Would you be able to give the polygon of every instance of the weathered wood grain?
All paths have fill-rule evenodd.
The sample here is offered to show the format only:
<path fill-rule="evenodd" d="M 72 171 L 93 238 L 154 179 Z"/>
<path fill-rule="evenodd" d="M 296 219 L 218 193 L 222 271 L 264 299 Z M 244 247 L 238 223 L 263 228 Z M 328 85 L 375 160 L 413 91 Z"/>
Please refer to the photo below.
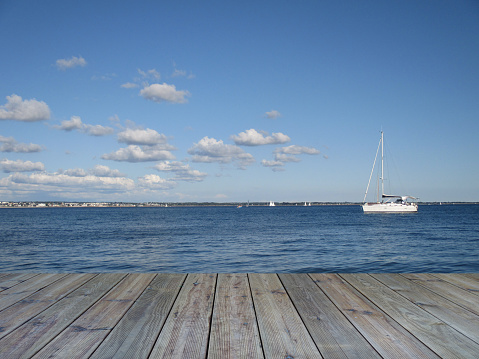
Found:
<path fill-rule="evenodd" d="M 59 300 L 63 298 L 96 275 L 92 274 L 87 274 L 75 275 L 71 274 L 65 276 L 47 287 L 41 289 L 28 297 L 17 302 L 1 312 L 0 317 L 0 338 L 4 337 L 16 328 L 54 304 Z"/>
<path fill-rule="evenodd" d="M 421 285 L 438 294 L 448 298 L 455 303 L 465 308 L 474 313 L 479 315 L 479 301 L 477 295 L 466 290 L 461 289 L 456 286 L 430 274 L 404 274 L 405 277 Z"/>
<path fill-rule="evenodd" d="M 479 281 L 479 273 L 465 273 L 467 274 L 463 274 L 466 276 L 477 281 Z"/>
<path fill-rule="evenodd" d="M 441 357 L 450 358 L 464 358 L 477 359 L 477 353 L 479 353 L 479 345 L 470 339 L 444 323 L 444 322 L 415 305 L 405 298 L 391 289 L 381 284 L 376 280 L 367 274 L 345 274 L 341 276 L 363 294 L 367 293 L 368 299 L 372 301 L 397 322 L 410 332 L 414 333 L 415 336 Z"/>
<path fill-rule="evenodd" d="M 98 301 L 34 356 L 35 359 L 46 358 L 88 358 L 101 342 L 109 333 L 123 315 L 153 279 L 155 274 L 129 274 L 108 293 Z"/>
<path fill-rule="evenodd" d="M 150 358 L 166 358 L 170 359 L 193 358 L 205 358 L 207 351 L 208 340 L 216 283 L 217 274 L 189 274 L 174 304 L 171 312 L 161 332 L 156 344 L 151 353 Z"/>
<path fill-rule="evenodd" d="M 479 317 L 462 307 L 457 305 L 443 297 L 423 287 L 418 285 L 398 274 L 373 274 L 371 275 L 382 283 L 403 296 L 427 312 L 433 315 L 461 333 L 479 343 L 479 331 L 476 330 L 479 328 Z"/>
<path fill-rule="evenodd" d="M 22 282 L 38 275 L 39 274 L 31 273 L 10 273 L 6 274 L 0 278 L 0 292 L 1 292 L 14 286 Z"/>
<path fill-rule="evenodd" d="M 420 358 L 437 358 L 439 357 L 396 322 L 387 315 L 377 306 L 342 279 L 338 274 L 311 274 L 311 277 L 315 280 L 318 285 L 335 304 L 355 327 L 376 350 L 383 358 L 409 358 L 413 359 Z"/>
<path fill-rule="evenodd" d="M 40 274 L 30 278 L 1 292 L 0 293 L 0 310 L 4 309 L 29 296 L 39 290 L 49 285 L 65 276 L 67 274 Z"/>
<path fill-rule="evenodd" d="M 345 358 L 358 359 L 362 358 L 366 359 L 381 358 L 371 346 L 346 318 L 343 314 L 329 299 L 319 288 L 307 274 L 280 274 L 279 276 L 283 284 L 294 304 L 304 323 L 324 358 Z"/>
<path fill-rule="evenodd" d="M 304 325 L 294 306 L 276 274 L 249 274 L 250 282 L 257 318 L 259 328 L 264 350 L 265 358 L 323 358 Z"/>
<path fill-rule="evenodd" d="M 208 359 L 240 359 L 247 358 L 252 359 L 259 358 L 263 358 L 262 350 L 255 315 L 247 274 L 219 274 L 217 284 L 209 345 Z"/>
<path fill-rule="evenodd" d="M 461 274 L 441 273 L 439 274 L 435 273 L 434 276 L 438 278 L 448 282 L 462 289 L 477 295 L 479 296 L 479 281 L 465 275 Z"/>
<path fill-rule="evenodd" d="M 122 358 L 174 358 L 191 359 L 278 358 L 283 359 L 320 358 L 476 358 L 479 351 L 479 315 L 475 313 L 479 304 L 479 274 L 248 274 L 110 274 L 28 274 L 0 273 L 0 304 L 0 359 L 35 358 L 87 358 L 91 359 Z"/>
<path fill-rule="evenodd" d="M 158 274 L 135 303 L 121 320 L 111 333 L 93 354 L 90 359 L 102 359 L 133 358 L 137 359 L 148 358 L 149 354 L 152 349 L 159 334 L 185 279 L 186 274 Z"/>
<path fill-rule="evenodd" d="M 116 274 L 100 274 L 83 285 L 62 299 L 21 326 L 4 338 L 0 339 L 0 358 L 30 358 L 60 333 L 69 325 L 121 280 L 127 275 L 118 273 Z"/>

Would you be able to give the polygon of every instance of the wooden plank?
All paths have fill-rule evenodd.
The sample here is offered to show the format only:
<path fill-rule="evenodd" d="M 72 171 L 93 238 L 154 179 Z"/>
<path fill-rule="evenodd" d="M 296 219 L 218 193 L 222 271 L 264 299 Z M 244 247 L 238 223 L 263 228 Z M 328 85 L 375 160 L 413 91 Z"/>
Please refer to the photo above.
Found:
<path fill-rule="evenodd" d="M 67 274 L 39 274 L 20 283 L 10 288 L 0 292 L 0 310 L 4 309 L 29 296 L 39 290 L 49 285 L 65 276 Z"/>
<path fill-rule="evenodd" d="M 444 273 L 439 274 L 435 273 L 434 276 L 439 278 L 452 284 L 462 289 L 477 295 L 479 296 L 479 281 L 465 275 L 454 273 L 456 274 Z"/>
<path fill-rule="evenodd" d="M 379 354 L 385 358 L 430 358 L 445 357 L 476 358 L 479 351 L 479 316 L 470 311 L 478 300 L 479 277 L 474 274 L 310 274 L 221 274 L 217 276 L 208 274 L 148 274 L 153 281 L 147 286 L 144 275 L 108 274 L 66 274 L 62 277 L 49 274 L 0 273 L 0 283 L 6 283 L 4 299 L 11 301 L 0 313 L 0 358 L 88 357 L 93 358 L 147 358 L 150 353 L 152 358 L 263 358 L 322 358 L 375 358 Z M 454 302 L 463 299 L 462 306 Z"/>
<path fill-rule="evenodd" d="M 133 358 L 138 359 L 147 358 L 154 345 L 156 340 L 186 277 L 186 274 L 158 274 L 110 334 L 93 354 L 90 359 Z"/>
<path fill-rule="evenodd" d="M 1 292 L 10 288 L 29 279 L 38 275 L 39 274 L 33 273 L 10 273 L 3 276 L 0 280 L 0 292 Z"/>
<path fill-rule="evenodd" d="M 95 274 L 85 274 L 77 275 L 69 274 L 47 287 L 45 287 L 28 297 L 16 303 L 0 312 L 0 338 L 4 337 L 16 328 L 44 310 L 51 306 L 64 297 L 95 276 Z"/>
<path fill-rule="evenodd" d="M 259 358 L 263 358 L 263 354 L 260 341 L 248 279 L 247 274 L 220 274 L 218 278 L 214 305 L 208 354 L 208 359 L 238 359 L 247 358 L 252 359 Z"/>
<path fill-rule="evenodd" d="M 479 353 L 479 345 L 424 310 L 415 305 L 405 298 L 391 289 L 383 285 L 367 274 L 342 274 L 341 276 L 357 289 L 363 293 L 386 313 L 406 329 L 411 332 L 420 340 L 441 357 L 450 358 L 455 357 L 477 359 L 477 353 Z"/>
<path fill-rule="evenodd" d="M 341 312 L 319 288 L 307 274 L 280 274 L 279 276 L 309 332 L 321 353 L 326 358 L 351 358 L 358 359 L 363 358 L 367 359 L 380 358 L 378 354 L 374 349 L 354 327 Z"/>
<path fill-rule="evenodd" d="M 317 284 L 356 328 L 383 358 L 409 358 L 413 359 L 420 358 L 438 358 L 438 356 L 382 311 L 367 298 L 352 287 L 337 274 L 311 274 L 311 277 L 315 280 Z"/>
<path fill-rule="evenodd" d="M 174 304 L 171 312 L 167 319 L 156 344 L 152 351 L 150 358 L 166 358 L 170 359 L 181 358 L 204 358 L 206 355 L 210 322 L 212 311 L 216 281 L 216 274 L 189 274 Z"/>
<path fill-rule="evenodd" d="M 276 274 L 249 274 L 250 284 L 252 292 L 265 358 L 322 358 L 320 353 L 304 325 L 294 306 Z"/>
<path fill-rule="evenodd" d="M 117 273 L 113 274 L 100 274 L 50 307 L 21 326 L 4 338 L 0 339 L 0 358 L 30 358 L 61 332 L 79 316 L 121 280 L 126 274 Z"/>
<path fill-rule="evenodd" d="M 400 294 L 418 306 L 446 323 L 461 333 L 473 340 L 479 343 L 479 316 L 474 314 L 439 295 L 409 280 L 398 274 L 373 274 L 372 276 L 396 292 Z"/>
<path fill-rule="evenodd" d="M 468 273 L 464 274 L 464 275 L 471 278 L 472 279 L 479 281 L 479 273 Z"/>
<path fill-rule="evenodd" d="M 404 274 L 405 277 L 417 283 L 446 298 L 476 314 L 479 314 L 479 299 L 477 295 L 466 290 L 461 289 L 456 286 L 430 274 Z"/>
<path fill-rule="evenodd" d="M 154 278 L 155 274 L 139 274 L 129 274 L 108 293 L 91 307 L 54 339 L 33 357 L 37 359 L 44 358 L 88 358 L 113 328 L 138 297 Z"/>

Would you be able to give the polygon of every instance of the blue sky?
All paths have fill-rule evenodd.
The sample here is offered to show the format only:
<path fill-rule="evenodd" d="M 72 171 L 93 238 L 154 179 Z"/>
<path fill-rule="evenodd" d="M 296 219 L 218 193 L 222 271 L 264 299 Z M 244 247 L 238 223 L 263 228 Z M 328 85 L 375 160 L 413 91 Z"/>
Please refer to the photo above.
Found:
<path fill-rule="evenodd" d="M 479 4 L 475 1 L 242 1 L 173 1 L 81 1 L 0 1 L 0 32 L 2 40 L 0 91 L 0 200 L 123 201 L 362 201 L 382 128 L 386 143 L 388 192 L 418 196 L 422 201 L 479 201 Z"/>

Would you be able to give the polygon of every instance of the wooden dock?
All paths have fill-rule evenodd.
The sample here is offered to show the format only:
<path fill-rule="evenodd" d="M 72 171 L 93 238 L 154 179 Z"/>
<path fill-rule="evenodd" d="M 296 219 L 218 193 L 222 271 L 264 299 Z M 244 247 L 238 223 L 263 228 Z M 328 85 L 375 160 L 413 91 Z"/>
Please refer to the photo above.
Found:
<path fill-rule="evenodd" d="M 128 274 L 124 273 L 72 274 L 0 273 L 0 358 L 209 358 L 213 359 L 244 358 L 275 358 L 282 359 L 315 358 L 479 358 L 479 274 Z"/>

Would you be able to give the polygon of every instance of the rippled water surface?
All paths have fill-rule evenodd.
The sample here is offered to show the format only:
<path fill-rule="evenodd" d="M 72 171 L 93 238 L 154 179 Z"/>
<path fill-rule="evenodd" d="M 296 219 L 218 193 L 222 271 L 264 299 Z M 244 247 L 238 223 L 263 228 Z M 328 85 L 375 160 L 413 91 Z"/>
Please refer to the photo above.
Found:
<path fill-rule="evenodd" d="M 78 208 L 0 209 L 0 272 L 15 271 L 56 272 L 479 272 L 479 205 L 421 205 L 417 214 L 363 214 L 360 206 L 264 207 L 223 207 L 149 208 Z"/>

